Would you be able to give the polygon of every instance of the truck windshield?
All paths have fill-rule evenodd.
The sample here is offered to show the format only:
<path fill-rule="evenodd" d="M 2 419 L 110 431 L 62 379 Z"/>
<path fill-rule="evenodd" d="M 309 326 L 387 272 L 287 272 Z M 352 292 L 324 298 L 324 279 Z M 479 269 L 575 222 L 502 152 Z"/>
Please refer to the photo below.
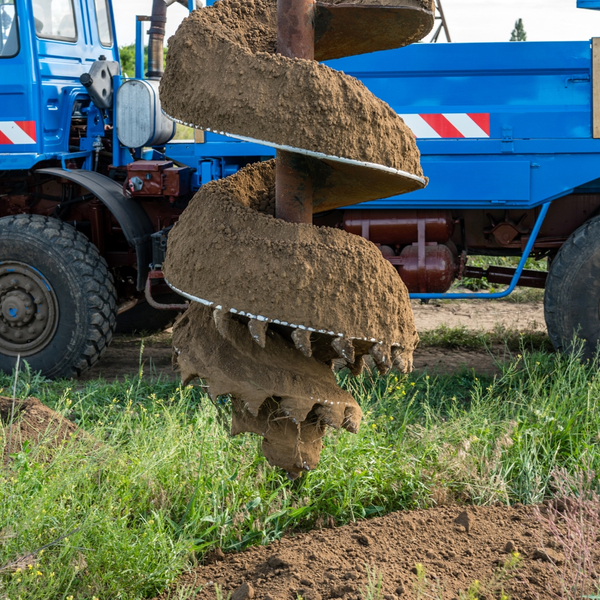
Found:
<path fill-rule="evenodd" d="M 16 56 L 19 51 L 19 42 L 15 0 L 0 0 L 0 58 L 10 58 Z"/>
<path fill-rule="evenodd" d="M 107 47 L 112 46 L 112 33 L 108 5 L 108 0 L 95 0 L 95 4 L 98 28 L 99 38 L 101 45 Z"/>
<path fill-rule="evenodd" d="M 69 41 L 73 42 L 77 40 L 77 33 L 72 0 L 34 0 L 33 6 L 35 21 L 35 25 L 37 36 L 41 38 Z"/>

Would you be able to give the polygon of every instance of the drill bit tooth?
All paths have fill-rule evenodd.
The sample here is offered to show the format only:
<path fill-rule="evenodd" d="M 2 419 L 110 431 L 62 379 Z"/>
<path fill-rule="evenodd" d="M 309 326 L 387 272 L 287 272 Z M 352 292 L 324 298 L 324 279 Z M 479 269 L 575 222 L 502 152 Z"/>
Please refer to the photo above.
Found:
<path fill-rule="evenodd" d="M 332 346 L 337 353 L 339 357 L 344 359 L 351 364 L 355 362 L 355 350 L 351 340 L 345 338 L 339 337 L 335 337 L 332 342 Z"/>
<path fill-rule="evenodd" d="M 215 309 L 213 312 L 213 318 L 215 326 L 220 335 L 225 338 L 226 337 L 226 330 L 225 321 L 229 316 L 227 312 L 223 310 L 219 309 Z"/>
<path fill-rule="evenodd" d="M 402 353 L 402 349 L 399 347 L 393 347 L 392 350 L 392 355 L 393 369 L 394 369 L 402 373 L 407 373 L 407 364 Z"/>
<path fill-rule="evenodd" d="M 361 375 L 364 369 L 365 365 L 364 361 L 364 357 L 362 356 L 357 357 L 354 363 L 350 364 L 349 367 L 352 375 L 356 377 Z"/>
<path fill-rule="evenodd" d="M 362 415 L 359 409 L 358 412 L 355 407 L 346 407 L 342 427 L 351 433 L 358 433 L 361 419 Z"/>
<path fill-rule="evenodd" d="M 387 352 L 382 344 L 374 344 L 369 350 L 369 354 L 371 355 L 380 374 L 384 375 L 388 373 L 388 372 L 392 366 L 390 359 L 389 352 Z"/>
<path fill-rule="evenodd" d="M 311 336 L 311 332 L 306 330 L 300 329 L 295 329 L 292 334 L 292 338 L 297 349 L 301 351 L 305 356 L 310 357 L 312 356 Z"/>
<path fill-rule="evenodd" d="M 266 335 L 268 327 L 268 321 L 259 321 L 255 319 L 250 319 L 248 323 L 248 328 L 253 339 L 261 348 L 265 348 L 266 340 Z"/>

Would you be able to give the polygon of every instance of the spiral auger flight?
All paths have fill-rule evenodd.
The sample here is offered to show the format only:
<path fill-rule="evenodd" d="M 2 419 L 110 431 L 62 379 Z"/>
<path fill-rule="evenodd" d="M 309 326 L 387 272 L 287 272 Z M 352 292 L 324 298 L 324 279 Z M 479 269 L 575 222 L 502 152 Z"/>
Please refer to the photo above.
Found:
<path fill-rule="evenodd" d="M 248 431 L 262 435 L 264 453 L 271 464 L 282 466 L 292 478 L 317 465 L 326 425 L 357 432 L 362 413 L 352 396 L 338 387 L 331 366 L 347 365 L 355 376 L 362 371 L 365 357 L 369 355 L 382 374 L 393 368 L 406 372 L 412 370 L 412 353 L 418 340 L 406 289 L 397 273 L 371 242 L 337 229 L 312 226 L 313 213 L 420 189 L 425 186 L 414 136 L 399 116 L 355 79 L 316 61 L 399 47 L 420 40 L 434 24 L 434 0 L 395 0 L 328 2 L 305 0 L 220 0 L 211 7 L 193 12 L 170 41 L 166 72 L 160 85 L 163 110 L 174 119 L 201 129 L 277 148 L 277 160 L 252 164 L 234 175 L 203 186 L 170 234 L 164 273 L 170 286 L 195 302 L 173 329 L 176 361 L 185 382 L 199 376 L 207 381 L 212 397 L 227 395 L 233 400 L 233 434 Z"/>

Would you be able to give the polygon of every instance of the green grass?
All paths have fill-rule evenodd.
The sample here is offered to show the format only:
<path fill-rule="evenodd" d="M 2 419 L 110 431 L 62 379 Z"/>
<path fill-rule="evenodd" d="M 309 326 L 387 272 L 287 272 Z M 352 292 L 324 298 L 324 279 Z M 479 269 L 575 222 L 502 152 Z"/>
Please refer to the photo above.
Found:
<path fill-rule="evenodd" d="M 600 383 L 597 364 L 585 365 L 572 357 L 525 350 L 494 380 L 467 371 L 451 376 L 431 377 L 425 374 L 384 378 L 367 375 L 355 380 L 342 378 L 342 384 L 356 394 L 366 415 L 360 433 L 329 432 L 319 468 L 293 483 L 264 462 L 256 436 L 229 437 L 225 426 L 226 406 L 214 406 L 199 388 L 134 377 L 124 383 L 91 382 L 75 389 L 73 382 L 47 382 L 31 374 L 22 374 L 16 390 L 19 397 L 35 396 L 80 425 L 90 435 L 64 443 L 47 462 L 38 448 L 27 448 L 0 471 L 0 599 L 5 600 L 149 598 L 215 545 L 233 551 L 251 544 L 267 543 L 292 530 L 305 530 L 331 519 L 338 524 L 395 510 L 430 506 L 436 502 L 453 501 L 486 504 L 497 502 L 537 503 L 552 494 L 551 474 L 556 467 L 600 469 Z M 0 386 L 9 395 L 12 379 L 2 376 Z"/>
<path fill-rule="evenodd" d="M 450 327 L 442 325 L 435 329 L 423 331 L 419 333 L 420 340 L 419 347 L 434 347 L 450 349 L 459 348 L 471 350 L 487 350 L 495 347 L 502 346 L 513 352 L 523 349 L 531 351 L 553 351 L 553 347 L 546 332 L 538 331 L 524 332 L 507 328 L 501 325 L 490 331 L 469 329 L 464 326 Z"/>
<path fill-rule="evenodd" d="M 505 290 L 507 286 L 490 283 L 485 277 L 480 279 L 470 278 L 465 278 L 455 281 L 450 291 L 460 291 L 466 289 L 471 291 L 492 293 Z M 506 257 L 478 256 L 474 255 L 468 257 L 468 265 L 481 268 L 486 269 L 490 266 L 496 266 L 512 268 L 516 268 L 520 260 L 520 257 Z M 517 287 L 513 293 L 506 297 L 496 300 L 511 303 L 520 303 L 539 302 L 543 301 L 544 290 L 540 289 L 523 287 Z M 539 259 L 529 258 L 526 262 L 524 269 L 538 271 L 547 271 L 547 263 L 546 259 Z"/>

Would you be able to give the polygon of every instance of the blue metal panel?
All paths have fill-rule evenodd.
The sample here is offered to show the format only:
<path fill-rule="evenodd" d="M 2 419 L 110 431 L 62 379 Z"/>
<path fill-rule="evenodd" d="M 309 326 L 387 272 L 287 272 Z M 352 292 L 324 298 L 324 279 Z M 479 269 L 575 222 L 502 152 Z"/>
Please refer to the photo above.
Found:
<path fill-rule="evenodd" d="M 16 10 L 19 21 L 19 32 L 20 51 L 14 58 L 0 58 L 0 121 L 38 121 L 39 97 L 35 90 L 38 82 L 38 77 L 34 61 L 31 56 L 31 31 L 28 25 L 30 5 L 23 0 L 16 0 Z M 12 154 L 28 153 L 35 155 L 41 148 L 39 127 L 37 127 L 37 144 L 17 145 L 0 143 L 0 170 L 18 168 L 13 166 L 14 162 L 11 158 Z M 16 161 L 20 165 L 22 161 Z"/>
<path fill-rule="evenodd" d="M 104 47 L 100 44 L 94 5 L 86 0 L 75 0 L 74 9 L 78 35 L 77 41 L 73 42 L 36 38 L 31 0 L 16 0 L 20 24 L 21 52 L 13 59 L 0 60 L 0 121 L 36 121 L 37 144 L 24 146 L 0 146 L 0 169 L 26 169 L 43 160 L 58 158 L 64 153 L 69 153 L 68 140 L 70 122 L 75 98 L 88 95 L 79 81 L 80 75 L 88 71 L 92 63 L 102 54 L 109 60 L 119 60 L 112 9 L 110 16 L 113 29 L 113 43 L 111 47 Z"/>
<path fill-rule="evenodd" d="M 596 10 L 600 10 L 600 0 L 577 0 L 577 7 L 579 8 L 583 8 Z"/>
<path fill-rule="evenodd" d="M 399 114 L 420 113 L 491 113 L 491 138 L 502 139 L 502 127 L 512 126 L 515 139 L 576 138 L 591 138 L 590 102 L 591 98 L 591 47 L 589 42 L 543 42 L 521 44 L 501 43 L 436 45 L 421 44 L 395 50 L 331 61 L 327 64 L 361 80 L 373 93 L 387 102 Z"/>

